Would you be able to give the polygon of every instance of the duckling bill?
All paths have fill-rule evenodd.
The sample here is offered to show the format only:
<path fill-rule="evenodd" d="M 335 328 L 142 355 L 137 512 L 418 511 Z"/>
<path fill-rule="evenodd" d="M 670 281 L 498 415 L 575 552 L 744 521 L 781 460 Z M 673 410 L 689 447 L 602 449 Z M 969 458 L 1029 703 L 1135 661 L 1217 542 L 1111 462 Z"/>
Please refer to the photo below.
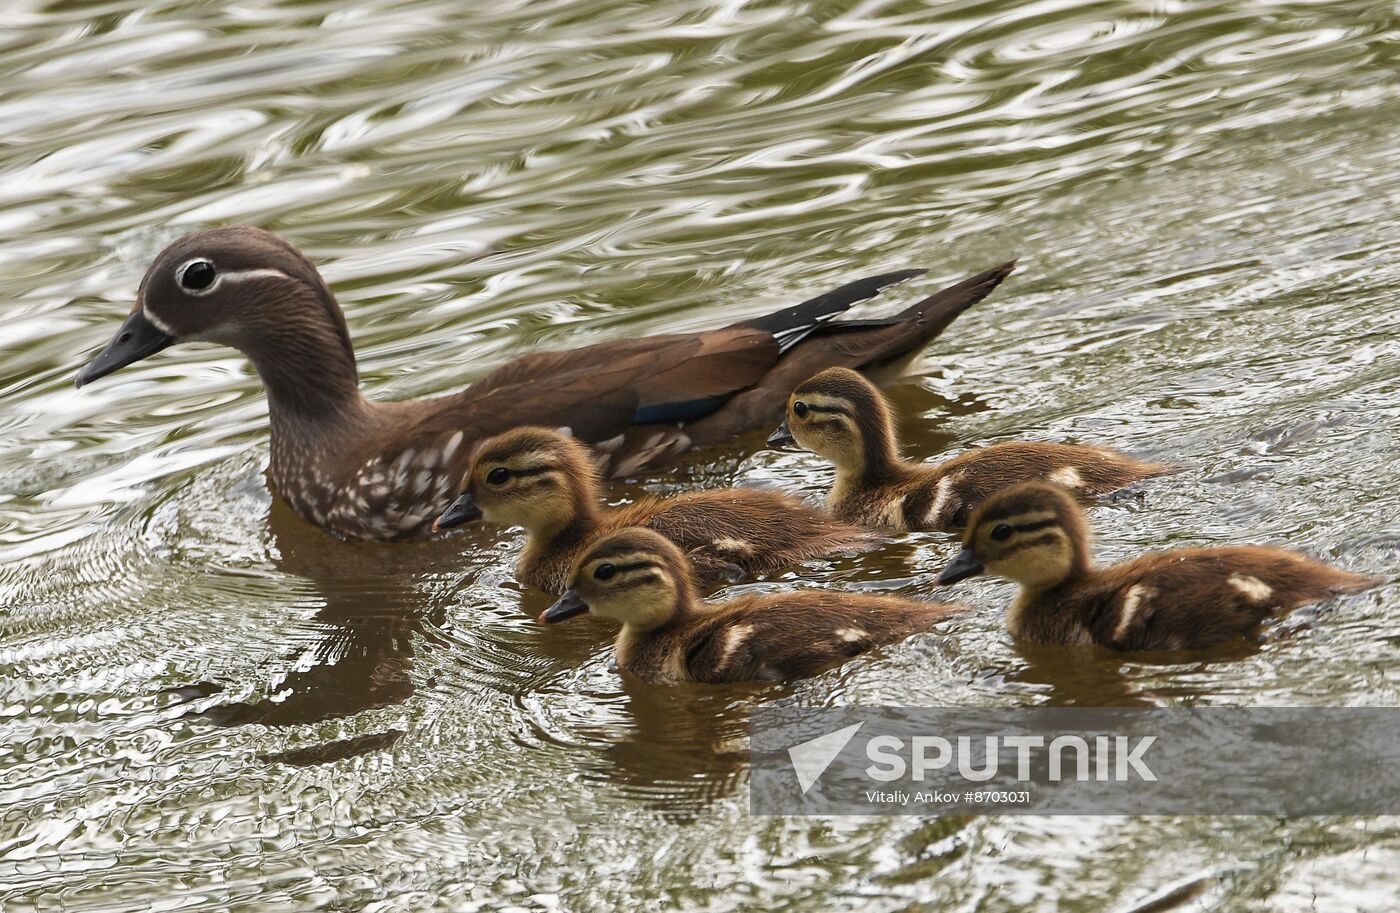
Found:
<path fill-rule="evenodd" d="M 874 369 L 912 356 L 1011 273 L 1011 262 L 938 292 L 889 319 L 848 323 L 832 320 L 854 304 L 924 272 L 915 268 L 864 278 L 776 312 L 706 331 L 610 341 L 567 351 L 533 352 L 503 365 L 457 394 L 405 402 L 375 402 L 362 393 L 348 324 L 336 298 L 310 260 L 283 238 L 254 227 L 235 226 L 190 234 L 172 243 L 155 259 L 141 282 L 133 308 L 107 346 L 76 376 L 79 388 L 183 341 L 198 340 L 228 345 L 248 355 L 268 393 L 272 449 L 268 473 L 273 488 L 303 519 L 346 539 L 398 540 L 424 536 L 464 470 L 474 442 L 527 423 L 566 427 L 591 446 L 607 474 L 629 475 L 777 421 L 787 391 L 802 377 L 829 363 Z"/>
<path fill-rule="evenodd" d="M 570 572 L 570 589 L 538 619 L 548 625 L 588 612 L 623 624 L 614 648 L 619 669 L 656 684 L 721 683 L 790 680 L 815 674 L 877 646 L 894 643 L 927 629 L 963 610 L 962 606 L 817 590 L 762 596 L 751 595 L 723 602 L 704 603 L 698 598 L 686 558 L 673 542 L 653 530 L 630 528 L 613 531 L 593 544 Z"/>
<path fill-rule="evenodd" d="M 1038 480 L 1057 484 L 1084 498 L 1115 491 L 1141 480 L 1174 471 L 1174 466 L 1139 461 L 1113 450 L 1095 446 L 1029 442 L 1010 442 L 974 449 L 934 466 L 910 462 L 902 458 L 889 404 L 879 389 L 859 373 L 837 367 L 824 370 L 798 386 L 789 398 L 785 421 L 769 438 L 770 446 L 800 445 L 835 463 L 836 478 L 826 503 L 835 516 L 852 523 L 896 531 L 955 531 L 964 528 L 973 509 L 987 496 L 1014 483 Z"/>
<path fill-rule="evenodd" d="M 1019 582 L 1021 589 L 1008 614 L 1008 628 L 1017 640 L 1054 644 L 1096 644 L 1118 650 L 1187 650 L 1207 648 L 1256 633 L 1265 618 L 1338 594 L 1359 592 L 1380 583 L 1378 579 L 1344 571 L 1287 550 L 1255 546 L 1178 549 L 1149 554 L 1112 567 L 1096 568 L 1091 558 L 1089 532 L 1080 507 L 1062 488 L 1027 482 L 991 496 L 975 512 L 963 538 L 963 548 L 937 579 L 945 585 L 987 572 Z"/>
<path fill-rule="evenodd" d="M 552 429 L 525 426 L 490 439 L 481 445 L 465 475 L 462 493 L 436 521 L 435 529 L 448 529 L 483 517 L 494 523 L 524 527 L 529 537 L 517 565 L 517 579 L 548 592 L 561 593 L 578 555 L 601 534 L 631 525 L 654 529 L 682 547 L 704 587 L 770 573 L 788 566 L 819 557 L 870 548 L 878 539 L 869 531 L 838 521 L 781 493 L 740 488 L 686 493 L 666 498 L 648 497 L 616 510 L 600 504 L 600 482 L 588 447 Z"/>

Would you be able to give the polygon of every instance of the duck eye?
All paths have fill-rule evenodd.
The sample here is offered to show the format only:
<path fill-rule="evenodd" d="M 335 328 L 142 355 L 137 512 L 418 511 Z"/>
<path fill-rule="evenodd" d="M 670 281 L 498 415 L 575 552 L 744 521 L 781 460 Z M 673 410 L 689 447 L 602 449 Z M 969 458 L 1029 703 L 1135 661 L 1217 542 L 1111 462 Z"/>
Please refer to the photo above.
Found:
<path fill-rule="evenodd" d="M 493 486 L 499 486 L 505 484 L 510 477 L 510 470 L 504 467 L 498 467 L 493 469 L 487 474 L 486 479 L 487 483 Z"/>
<path fill-rule="evenodd" d="M 214 282 L 217 276 L 217 271 L 214 265 L 210 260 L 201 258 L 189 261 L 181 266 L 177 272 L 176 277 L 177 282 L 181 288 L 188 292 L 197 293 L 208 290 Z"/>
<path fill-rule="evenodd" d="M 805 418 L 810 411 L 808 405 L 802 401 L 797 401 L 793 403 L 792 410 L 795 415 L 799 418 Z"/>
<path fill-rule="evenodd" d="M 616 567 L 611 564 L 603 564 L 594 569 L 593 576 L 595 580 L 602 581 L 606 581 L 611 579 L 616 575 L 617 571 Z"/>
<path fill-rule="evenodd" d="M 990 536 L 993 540 L 1000 541 L 1004 541 L 1010 538 L 1013 532 L 1012 527 L 1007 524 L 999 524 L 991 531 Z"/>

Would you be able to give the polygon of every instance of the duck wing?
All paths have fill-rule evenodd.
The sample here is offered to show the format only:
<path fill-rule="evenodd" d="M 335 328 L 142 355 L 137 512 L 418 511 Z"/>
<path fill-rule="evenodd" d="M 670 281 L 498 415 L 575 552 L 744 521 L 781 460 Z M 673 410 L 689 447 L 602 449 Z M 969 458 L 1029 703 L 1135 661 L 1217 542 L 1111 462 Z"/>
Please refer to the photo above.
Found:
<path fill-rule="evenodd" d="M 560 383 L 572 392 L 606 398 L 625 390 L 635 395 L 636 407 L 627 425 L 692 421 L 716 411 L 728 397 L 761 381 L 790 350 L 832 318 L 888 287 L 923 273 L 917 268 L 867 277 L 785 309 L 719 329 L 687 334 L 669 334 L 605 342 L 572 350 L 529 353 L 493 371 L 460 396 L 469 404 L 500 391 L 510 391 L 509 413 L 526 413 L 529 423 L 544 423 L 532 417 L 540 410 L 567 420 L 570 408 L 560 408 Z M 559 422 L 573 428 L 576 435 L 595 443 L 624 429 L 604 421 L 599 437 L 587 437 L 579 427 L 597 422 Z M 523 423 L 518 420 L 508 422 L 507 427 Z"/>

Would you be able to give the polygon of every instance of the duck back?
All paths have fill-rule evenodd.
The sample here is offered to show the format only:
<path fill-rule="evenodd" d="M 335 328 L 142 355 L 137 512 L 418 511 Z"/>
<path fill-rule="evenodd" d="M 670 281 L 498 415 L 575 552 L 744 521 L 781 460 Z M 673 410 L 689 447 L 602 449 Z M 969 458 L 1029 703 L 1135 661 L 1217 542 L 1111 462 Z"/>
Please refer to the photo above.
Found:
<path fill-rule="evenodd" d="M 1376 580 L 1341 570 L 1284 549 L 1245 546 L 1213 549 L 1183 549 L 1151 554 L 1068 583 L 1057 590 L 1019 602 L 1012 612 L 1012 633 L 1019 638 L 1052 643 L 1094 642 L 1120 650 L 1178 650 L 1206 648 L 1256 633 L 1263 620 L 1298 606 L 1374 586 Z"/>
<path fill-rule="evenodd" d="M 871 649 L 898 642 L 930 628 L 964 610 L 956 605 L 918 602 L 891 597 L 820 591 L 748 596 L 706 607 L 703 611 L 645 639 L 638 640 L 619 650 L 619 666 L 651 681 L 713 683 L 790 680 L 814 675 Z"/>

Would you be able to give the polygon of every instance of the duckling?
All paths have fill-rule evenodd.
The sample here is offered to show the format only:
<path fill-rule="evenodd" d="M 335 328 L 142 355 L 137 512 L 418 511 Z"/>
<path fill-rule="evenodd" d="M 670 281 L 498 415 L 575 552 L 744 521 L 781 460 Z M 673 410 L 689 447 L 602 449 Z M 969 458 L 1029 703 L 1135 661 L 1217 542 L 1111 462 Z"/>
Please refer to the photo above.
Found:
<path fill-rule="evenodd" d="M 587 612 L 623 623 L 615 645 L 618 667 L 655 684 L 779 681 L 812 675 L 876 646 L 898 642 L 965 609 L 959 605 L 918 602 L 899 598 L 816 590 L 770 595 L 748 595 L 724 602 L 704 603 L 698 597 L 686 558 L 673 542 L 653 530 L 634 527 L 613 531 L 591 545 L 572 570 L 569 590 L 538 619 L 547 625 Z"/>
<path fill-rule="evenodd" d="M 1096 644 L 1118 650 L 1187 650 L 1211 647 L 1255 632 L 1265 617 L 1337 594 L 1357 592 L 1376 585 L 1380 580 L 1337 569 L 1287 550 L 1257 546 L 1175 549 L 1151 554 L 1101 570 L 1092 564 L 1089 533 L 1080 506 L 1061 488 L 1041 483 L 1023 483 L 992 495 L 975 510 L 965 534 L 962 549 L 937 579 L 943 585 L 988 572 L 1019 582 L 1021 589 L 1009 612 L 1008 627 L 1016 639 L 1049 644 Z"/>
<path fill-rule="evenodd" d="M 529 536 L 516 568 L 520 581 L 555 594 L 565 591 L 569 574 L 580 553 L 602 533 L 624 527 L 647 526 L 685 549 L 705 586 L 764 574 L 812 558 L 869 547 L 878 540 L 871 532 L 846 524 L 780 493 L 740 488 L 686 493 L 667 498 L 648 497 L 616 510 L 599 504 L 599 477 L 587 446 L 551 429 L 524 426 L 487 440 L 474 456 L 463 482 L 463 492 L 435 523 L 435 529 L 448 529 L 481 517 L 493 522 L 525 528 Z"/>
<path fill-rule="evenodd" d="M 991 293 L 1015 266 L 1009 262 L 936 293 L 885 320 L 836 321 L 848 308 L 924 271 L 915 268 L 859 279 L 793 306 L 720 328 L 605 341 L 573 350 L 530 352 L 496 367 L 463 392 L 424 399 L 384 403 L 362 393 L 348 322 L 335 296 L 310 260 L 287 240 L 254 227 L 233 226 L 188 234 L 172 243 L 155 259 L 141 282 L 133 308 L 107 346 L 76 377 L 80 387 L 188 339 L 232 346 L 248 356 L 267 390 L 270 436 L 269 482 L 301 518 L 346 540 L 404 540 L 424 537 L 465 467 L 472 445 L 492 435 L 526 424 L 570 425 L 575 435 L 594 446 L 609 475 L 629 475 L 776 422 L 791 385 L 820 366 L 837 364 L 876 371 L 911 359 L 967 309 Z"/>
<path fill-rule="evenodd" d="M 881 391 L 858 373 L 838 367 L 821 371 L 798 387 L 788 399 L 787 418 L 768 440 L 771 447 L 798 444 L 835 463 L 837 473 L 826 504 L 835 516 L 849 522 L 901 532 L 937 530 L 954 531 L 964 527 L 972 509 L 990 494 L 1020 481 L 1043 480 L 1058 484 L 1085 498 L 1121 489 L 1133 482 L 1174 471 L 1170 465 L 1142 462 L 1102 447 L 1032 442 L 1010 442 L 974 449 L 932 467 L 902 460 L 889 406 Z"/>

